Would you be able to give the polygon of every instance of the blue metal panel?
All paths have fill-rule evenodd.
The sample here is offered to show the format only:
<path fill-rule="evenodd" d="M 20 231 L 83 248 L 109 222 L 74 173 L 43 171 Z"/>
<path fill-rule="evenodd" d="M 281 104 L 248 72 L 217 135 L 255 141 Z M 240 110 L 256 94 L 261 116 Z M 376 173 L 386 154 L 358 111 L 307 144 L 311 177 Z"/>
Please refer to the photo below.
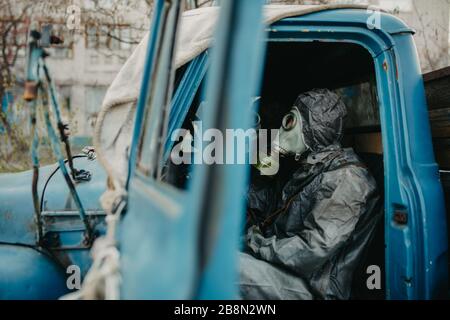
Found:
<path fill-rule="evenodd" d="M 304 41 L 346 42 L 360 45 L 367 49 L 374 58 L 384 51 L 392 47 L 394 43 L 390 34 L 378 29 L 371 30 L 367 28 L 367 22 L 368 15 L 364 11 L 346 10 L 338 10 L 336 11 L 328 11 L 316 13 L 304 16 L 285 19 L 278 22 L 269 27 L 270 35 L 269 41 L 293 42 Z M 328 15 L 332 18 L 346 13 L 355 19 L 348 22 L 344 20 L 334 23 L 328 21 L 323 15 Z"/>
<path fill-rule="evenodd" d="M 190 199 L 187 194 L 182 194 L 177 190 L 166 185 L 156 183 L 139 175 L 135 175 L 130 182 L 129 197 L 129 207 L 120 227 L 121 269 L 123 284 L 120 296 L 124 299 L 181 299 L 191 297 L 196 276 L 197 230 L 198 218 L 194 206 L 195 202 Z"/>
<path fill-rule="evenodd" d="M 0 261 L 5 262 L 0 264 L 0 300 L 9 299 L 18 299 L 22 300 L 31 299 L 56 299 L 69 292 L 66 286 L 66 279 L 64 269 L 62 268 L 46 255 L 31 248 L 20 246 L 15 246 L 0 244 Z"/>
<path fill-rule="evenodd" d="M 274 24 L 275 26 L 279 23 L 286 24 L 293 23 L 294 25 L 296 21 L 302 21 L 302 26 L 311 25 L 320 25 L 330 27 L 337 27 L 342 26 L 362 28 L 369 30 L 368 25 L 369 19 L 374 14 L 373 10 L 349 9 L 337 9 L 333 10 L 329 10 L 317 12 L 297 17 L 286 18 Z M 391 35 L 401 33 L 414 33 L 414 30 L 409 27 L 400 19 L 395 16 L 381 12 L 379 12 L 380 16 L 380 28 L 376 28 L 369 31 L 377 33 L 382 33 Z"/>
<path fill-rule="evenodd" d="M 448 251 L 446 215 L 443 192 L 439 177 L 439 173 L 433 151 L 431 133 L 422 75 L 416 50 L 412 37 L 397 35 L 395 41 L 394 53 L 396 70 L 391 71 L 391 78 L 397 77 L 398 98 L 397 118 L 399 137 L 402 142 L 404 150 L 399 158 L 398 168 L 403 202 L 407 205 L 407 211 L 412 219 L 411 223 L 411 247 L 414 271 L 411 279 L 407 279 L 413 285 L 417 285 L 411 298 L 428 299 L 446 296 L 448 288 Z M 391 257 L 395 256 L 398 250 L 395 246 L 389 246 Z M 397 281 L 394 277 L 390 281 Z M 392 240 L 396 240 L 392 234 Z"/>

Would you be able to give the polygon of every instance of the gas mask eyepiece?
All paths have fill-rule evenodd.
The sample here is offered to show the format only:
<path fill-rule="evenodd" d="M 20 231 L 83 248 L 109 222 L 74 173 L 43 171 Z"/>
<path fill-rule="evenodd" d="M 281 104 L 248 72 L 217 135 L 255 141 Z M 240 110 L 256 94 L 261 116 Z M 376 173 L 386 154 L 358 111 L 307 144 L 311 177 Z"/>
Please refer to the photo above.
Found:
<path fill-rule="evenodd" d="M 292 111 L 291 110 L 288 114 L 283 117 L 282 122 L 282 127 L 285 131 L 289 131 L 293 129 L 295 126 L 297 122 L 297 119 L 295 113 Z"/>

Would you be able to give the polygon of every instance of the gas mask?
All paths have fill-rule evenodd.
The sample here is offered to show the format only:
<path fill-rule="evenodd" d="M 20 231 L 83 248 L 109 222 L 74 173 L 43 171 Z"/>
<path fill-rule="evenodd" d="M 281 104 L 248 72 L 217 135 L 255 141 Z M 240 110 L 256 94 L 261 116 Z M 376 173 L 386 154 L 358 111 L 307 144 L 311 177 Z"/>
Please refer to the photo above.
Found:
<path fill-rule="evenodd" d="M 262 175 L 273 175 L 277 173 L 279 168 L 279 159 L 280 155 L 286 157 L 293 156 L 296 161 L 298 161 L 303 153 L 309 149 L 304 140 L 303 129 L 303 124 L 300 113 L 297 107 L 293 107 L 288 114 L 285 115 L 282 120 L 282 125 L 277 134 L 275 139 L 272 142 L 271 154 L 269 156 L 263 157 L 258 163 L 256 167 L 260 171 Z"/>
<path fill-rule="evenodd" d="M 285 115 L 282 120 L 282 125 L 276 138 L 273 142 L 272 145 L 274 151 L 277 152 L 283 156 L 292 156 L 298 161 L 303 153 L 308 149 L 307 145 L 305 143 L 303 133 L 303 125 L 300 112 L 297 107 L 293 107 L 288 114 Z"/>

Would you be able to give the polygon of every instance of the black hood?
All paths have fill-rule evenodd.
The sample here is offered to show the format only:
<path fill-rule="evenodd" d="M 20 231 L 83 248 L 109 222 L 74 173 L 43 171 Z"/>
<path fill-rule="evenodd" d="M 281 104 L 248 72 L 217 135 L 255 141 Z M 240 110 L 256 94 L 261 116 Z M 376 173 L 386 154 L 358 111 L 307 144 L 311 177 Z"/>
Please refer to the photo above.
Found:
<path fill-rule="evenodd" d="M 347 110 L 345 105 L 339 96 L 335 93 L 327 89 L 315 89 L 299 95 L 294 105 L 298 108 L 302 116 L 303 126 L 303 131 L 305 142 L 312 152 L 317 152 L 331 145 L 339 144 L 343 134 L 344 118 L 347 114 Z"/>

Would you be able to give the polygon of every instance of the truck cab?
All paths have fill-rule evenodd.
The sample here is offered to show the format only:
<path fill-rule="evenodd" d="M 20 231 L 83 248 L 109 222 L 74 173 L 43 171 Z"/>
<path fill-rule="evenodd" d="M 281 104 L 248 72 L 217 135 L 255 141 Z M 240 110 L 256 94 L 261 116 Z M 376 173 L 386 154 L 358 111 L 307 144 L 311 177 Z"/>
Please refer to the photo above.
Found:
<path fill-rule="evenodd" d="M 195 135 L 193 122 L 201 120 L 206 127 L 222 129 L 249 129 L 255 112 L 251 102 L 254 97 L 260 97 L 256 109 L 263 129 L 277 128 L 299 93 L 315 88 L 327 88 L 341 95 L 348 108 L 344 145 L 353 148 L 368 167 L 374 177 L 383 200 L 383 217 L 353 280 L 353 299 L 431 299 L 444 297 L 448 292 L 448 230 L 443 191 L 432 145 L 432 138 L 424 85 L 413 37 L 414 31 L 393 15 L 363 7 L 335 6 L 289 14 L 264 24 L 264 12 L 277 9 L 268 5 L 263 12 L 255 3 L 234 0 L 224 5 L 218 19 L 214 46 L 205 48 L 179 66 L 174 63 L 175 39 L 167 36 L 171 26 L 176 29 L 176 8 L 158 0 L 146 51 L 139 96 L 136 102 L 133 127 L 130 131 L 130 154 L 125 159 L 128 170 L 120 179 L 127 196 L 127 206 L 118 225 L 121 276 L 120 297 L 126 299 L 177 299 L 188 298 L 227 299 L 236 298 L 237 254 L 245 216 L 245 192 L 251 180 L 250 165 L 172 165 L 169 158 L 177 143 L 172 137 L 178 128 Z M 73 264 L 82 265 L 84 276 L 90 263 L 89 248 L 80 242 L 81 223 L 74 218 L 71 204 L 57 196 L 63 181 L 46 169 L 43 174 L 49 178 L 41 192 L 48 223 L 47 236 L 57 234 L 58 241 L 49 243 L 47 248 L 37 248 L 33 242 L 34 228 L 23 227 L 33 225 L 31 208 L 18 210 L 8 197 L 6 180 L 26 184 L 27 174 L 3 176 L 1 196 L 1 233 L 0 253 L 17 265 L 21 265 L 20 251 L 24 246 L 37 256 L 45 252 L 46 264 L 54 265 L 59 274 L 45 284 L 55 287 L 55 295 L 64 294 L 61 271 Z M 97 199 L 112 183 L 106 184 L 106 175 L 113 180 L 100 138 L 98 149 L 101 164 L 82 159 L 94 174 L 92 180 L 76 187 L 85 190 L 82 199 L 87 202 L 99 236 L 105 232 L 104 213 Z M 366 284 L 369 266 L 379 266 L 383 280 L 380 290 L 370 290 Z M 8 277 L 15 271 L 1 267 L 0 288 L 8 285 Z M 36 281 L 29 277 L 17 280 L 9 286 Z M 6 222 L 6 214 L 21 228 Z M 21 194 L 28 199 L 30 194 L 21 186 Z"/>

